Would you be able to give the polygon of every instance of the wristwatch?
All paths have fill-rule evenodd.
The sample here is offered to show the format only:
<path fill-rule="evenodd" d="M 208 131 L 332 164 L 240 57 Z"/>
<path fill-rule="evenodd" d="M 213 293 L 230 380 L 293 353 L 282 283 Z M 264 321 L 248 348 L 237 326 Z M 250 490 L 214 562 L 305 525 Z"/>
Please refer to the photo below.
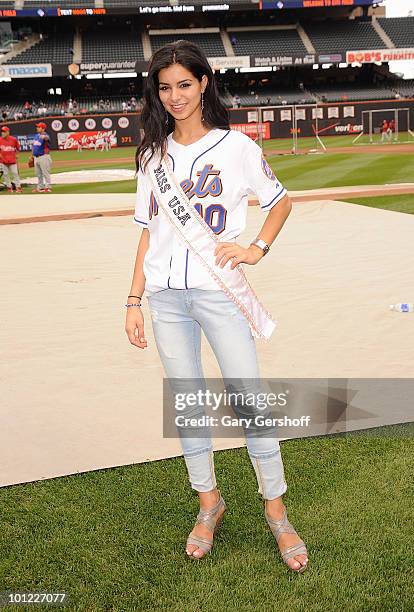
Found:
<path fill-rule="evenodd" d="M 270 248 L 270 247 L 264 240 L 260 239 L 255 239 L 254 241 L 249 244 L 254 245 L 255 245 L 262 249 L 264 254 L 263 256 L 267 254 L 269 252 Z"/>

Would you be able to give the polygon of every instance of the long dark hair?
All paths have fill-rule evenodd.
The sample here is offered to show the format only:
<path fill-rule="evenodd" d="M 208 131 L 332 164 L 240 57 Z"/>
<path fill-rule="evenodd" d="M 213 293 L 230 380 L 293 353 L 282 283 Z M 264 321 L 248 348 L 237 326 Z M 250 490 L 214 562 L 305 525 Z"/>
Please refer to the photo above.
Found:
<path fill-rule="evenodd" d="M 189 41 L 179 40 L 172 43 L 166 44 L 154 53 L 151 59 L 144 88 L 144 103 L 141 115 L 141 119 L 144 131 L 144 137 L 137 149 L 135 156 L 137 172 L 141 164 L 144 171 L 148 162 L 158 150 L 164 156 L 167 144 L 167 135 L 174 130 L 174 119 L 165 109 L 159 97 L 159 82 L 158 75 L 160 70 L 166 68 L 175 63 L 180 64 L 190 72 L 201 82 L 204 73 L 208 78 L 208 83 L 204 92 L 204 107 L 203 111 L 204 123 L 211 128 L 218 127 L 224 129 L 229 129 L 229 112 L 221 102 L 213 71 L 203 51 L 195 44 Z M 147 151 L 150 155 L 145 155 Z"/>

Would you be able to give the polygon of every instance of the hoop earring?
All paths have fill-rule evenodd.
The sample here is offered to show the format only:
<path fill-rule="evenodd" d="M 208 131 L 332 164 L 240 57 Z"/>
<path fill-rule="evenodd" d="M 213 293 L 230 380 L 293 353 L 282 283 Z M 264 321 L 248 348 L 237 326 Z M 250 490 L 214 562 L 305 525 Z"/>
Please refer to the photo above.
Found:
<path fill-rule="evenodd" d="M 166 113 L 165 125 L 168 126 L 169 122 L 169 118 L 167 110 Z"/>
<path fill-rule="evenodd" d="M 204 109 L 204 92 L 202 92 L 201 95 L 201 120 L 204 121 L 203 111 Z"/>

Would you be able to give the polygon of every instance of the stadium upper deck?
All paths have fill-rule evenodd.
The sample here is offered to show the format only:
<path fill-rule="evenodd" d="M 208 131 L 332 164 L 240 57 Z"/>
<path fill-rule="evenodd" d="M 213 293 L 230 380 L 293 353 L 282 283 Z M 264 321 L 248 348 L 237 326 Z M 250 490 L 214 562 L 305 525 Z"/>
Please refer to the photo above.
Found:
<path fill-rule="evenodd" d="M 351 50 L 375 50 L 414 47 L 414 17 L 382 19 L 373 21 L 353 20 L 325 23 L 294 24 L 269 26 L 242 26 L 206 28 L 172 31 L 139 29 L 138 25 L 131 24 L 121 30 L 107 25 L 83 31 L 74 28 L 72 32 L 49 32 L 48 36 L 38 40 L 29 48 L 8 59 L 4 56 L 2 64 L 32 64 L 48 62 L 52 64 L 67 64 L 73 61 L 73 51 L 76 47 L 78 51 L 77 63 L 89 62 L 146 61 L 152 53 L 163 45 L 179 38 L 193 41 L 200 45 L 209 57 L 260 56 L 302 56 L 320 54 L 344 54 Z M 308 63 L 315 63 L 311 58 Z"/>

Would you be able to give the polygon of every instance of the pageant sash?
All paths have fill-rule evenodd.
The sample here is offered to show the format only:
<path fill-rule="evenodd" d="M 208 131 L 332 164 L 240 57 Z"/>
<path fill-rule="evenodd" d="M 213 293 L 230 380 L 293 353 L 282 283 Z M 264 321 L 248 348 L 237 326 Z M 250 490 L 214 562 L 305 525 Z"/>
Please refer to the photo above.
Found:
<path fill-rule="evenodd" d="M 161 158 L 155 154 L 148 164 L 148 170 L 157 204 L 163 211 L 181 240 L 198 259 L 218 285 L 226 294 L 240 309 L 247 319 L 254 337 L 268 340 L 275 328 L 277 323 L 261 304 L 249 283 L 240 264 L 230 270 L 231 258 L 223 268 L 215 264 L 214 249 L 221 241 L 198 212 L 181 187 L 171 168 L 168 157 Z"/>

